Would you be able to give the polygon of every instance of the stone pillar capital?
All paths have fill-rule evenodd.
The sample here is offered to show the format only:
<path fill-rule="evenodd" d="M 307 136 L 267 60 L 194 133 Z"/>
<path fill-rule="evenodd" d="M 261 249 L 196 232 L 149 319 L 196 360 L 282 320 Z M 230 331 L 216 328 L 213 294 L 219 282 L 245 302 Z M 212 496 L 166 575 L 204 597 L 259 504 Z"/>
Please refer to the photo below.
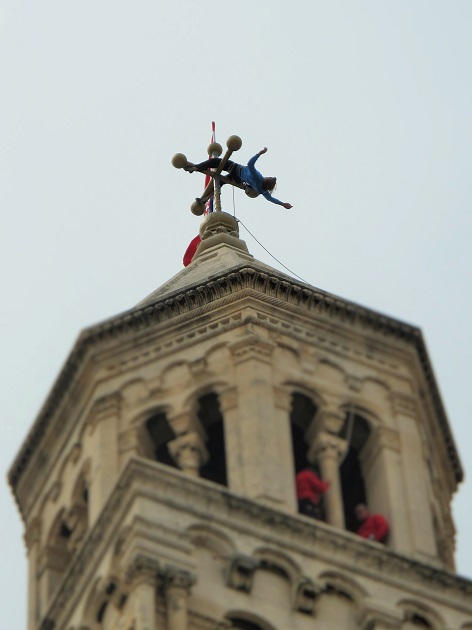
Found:
<path fill-rule="evenodd" d="M 196 431 L 191 431 L 181 435 L 175 439 L 168 443 L 169 452 L 183 472 L 193 476 L 198 476 L 200 467 L 208 461 L 208 453 L 202 438 Z"/>
<path fill-rule="evenodd" d="M 311 446 L 308 455 L 308 459 L 312 462 L 326 460 L 335 460 L 337 464 L 345 454 L 348 447 L 348 444 L 346 440 L 330 433 L 326 432 L 320 432 Z"/>
<path fill-rule="evenodd" d="M 170 630 L 188 630 L 188 599 L 192 585 L 196 582 L 195 576 L 187 570 L 172 566 L 168 566 L 161 575 L 163 582 L 166 602 L 167 616 L 167 628 Z"/>
<path fill-rule="evenodd" d="M 157 585 L 157 582 L 159 570 L 159 564 L 157 560 L 140 554 L 134 557 L 133 559 L 126 569 L 126 581 L 135 584 L 145 583 L 153 586 Z"/>
<path fill-rule="evenodd" d="M 192 586 L 196 583 L 196 577 L 190 571 L 176 567 L 168 566 L 162 574 L 162 578 L 165 591 L 167 592 L 171 589 L 177 589 L 185 592 L 189 594 Z"/>
<path fill-rule="evenodd" d="M 338 434 L 341 430 L 344 424 L 346 416 L 346 413 L 337 402 L 330 402 L 322 406 L 321 406 L 316 415 L 316 424 L 319 428 L 320 431 L 325 431 L 334 434 Z"/>

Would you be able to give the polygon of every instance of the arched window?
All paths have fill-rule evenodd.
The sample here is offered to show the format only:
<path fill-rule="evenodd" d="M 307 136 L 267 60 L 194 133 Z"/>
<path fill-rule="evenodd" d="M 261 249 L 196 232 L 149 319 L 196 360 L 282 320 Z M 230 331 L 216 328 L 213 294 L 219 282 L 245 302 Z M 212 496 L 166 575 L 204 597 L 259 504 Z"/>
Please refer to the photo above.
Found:
<path fill-rule="evenodd" d="M 164 412 L 160 411 L 150 417 L 146 422 L 146 428 L 152 441 L 153 450 L 156 461 L 177 468 L 177 465 L 173 458 L 170 454 L 168 448 L 168 443 L 173 440 L 176 436 L 170 425 Z"/>
<path fill-rule="evenodd" d="M 291 405 L 290 418 L 292 441 L 295 469 L 295 475 L 309 464 L 307 457 L 308 446 L 305 437 L 308 430 L 316 414 L 317 409 L 312 400 L 307 395 L 296 392 L 292 394 Z"/>
<path fill-rule="evenodd" d="M 348 443 L 348 448 L 343 461 L 340 467 L 340 474 L 342 487 L 345 521 L 347 530 L 352 531 L 356 531 L 359 525 L 355 515 L 355 506 L 360 503 L 366 503 L 366 495 L 363 475 L 360 460 L 360 454 L 370 434 L 370 428 L 368 422 L 361 416 L 350 411 L 346 416 L 343 426 L 340 433 L 340 437 L 344 438 Z"/>
<path fill-rule="evenodd" d="M 249 621 L 242 619 L 231 619 L 232 625 L 231 627 L 235 629 L 244 630 L 262 630 L 261 626 L 258 625 L 250 621 Z"/>
<path fill-rule="evenodd" d="M 197 414 L 198 419 L 206 435 L 206 447 L 209 455 L 208 460 L 200 469 L 200 476 L 211 481 L 223 485 L 227 485 L 226 459 L 225 445 L 224 425 L 219 403 L 218 396 L 214 393 L 209 393 L 202 396 L 198 399 Z"/>
<path fill-rule="evenodd" d="M 89 527 L 89 495 L 87 478 L 86 474 L 83 470 L 75 484 L 72 494 L 71 501 L 71 505 L 66 514 L 62 526 L 63 532 L 67 531 L 68 545 L 69 551 L 75 552 L 81 543 Z"/>

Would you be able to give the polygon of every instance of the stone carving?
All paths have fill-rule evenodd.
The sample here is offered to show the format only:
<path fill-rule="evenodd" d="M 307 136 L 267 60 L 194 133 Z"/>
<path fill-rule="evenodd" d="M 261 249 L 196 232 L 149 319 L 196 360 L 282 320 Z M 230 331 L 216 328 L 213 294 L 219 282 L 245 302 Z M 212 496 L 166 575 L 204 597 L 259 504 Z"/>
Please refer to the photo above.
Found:
<path fill-rule="evenodd" d="M 260 565 L 260 561 L 252 557 L 241 554 L 235 554 L 230 560 L 227 568 L 226 583 L 229 587 L 248 593 L 250 592 L 252 588 L 254 572 Z"/>
<path fill-rule="evenodd" d="M 304 576 L 300 577 L 295 586 L 294 599 L 294 604 L 293 602 L 294 609 L 307 614 L 313 614 L 315 603 L 315 599 L 320 592 L 320 588 L 316 586 L 310 578 Z"/>
<path fill-rule="evenodd" d="M 196 577 L 189 571 L 169 565 L 161 575 L 164 587 L 166 591 L 172 588 L 182 589 L 188 592 L 190 592 L 191 587 L 196 583 Z"/>
<path fill-rule="evenodd" d="M 141 554 L 139 554 L 133 558 L 132 562 L 129 565 L 126 570 L 126 582 L 135 583 L 145 582 L 153 585 L 157 583 L 160 568 L 157 560 L 151 557 Z"/>
<path fill-rule="evenodd" d="M 208 461 L 208 452 L 202 439 L 196 431 L 189 431 L 188 433 L 184 433 L 168 443 L 168 450 L 183 472 L 194 476 L 198 476 L 200 467 Z"/>

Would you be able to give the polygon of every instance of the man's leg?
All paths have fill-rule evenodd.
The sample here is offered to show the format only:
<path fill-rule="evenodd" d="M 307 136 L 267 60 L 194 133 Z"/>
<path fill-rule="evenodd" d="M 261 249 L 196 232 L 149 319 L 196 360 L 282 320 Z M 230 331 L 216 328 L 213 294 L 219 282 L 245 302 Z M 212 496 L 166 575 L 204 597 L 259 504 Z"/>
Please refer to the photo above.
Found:
<path fill-rule="evenodd" d="M 314 511 L 314 504 L 308 499 L 302 499 L 298 501 L 299 511 L 300 513 L 304 515 L 312 518 L 316 518 Z"/>

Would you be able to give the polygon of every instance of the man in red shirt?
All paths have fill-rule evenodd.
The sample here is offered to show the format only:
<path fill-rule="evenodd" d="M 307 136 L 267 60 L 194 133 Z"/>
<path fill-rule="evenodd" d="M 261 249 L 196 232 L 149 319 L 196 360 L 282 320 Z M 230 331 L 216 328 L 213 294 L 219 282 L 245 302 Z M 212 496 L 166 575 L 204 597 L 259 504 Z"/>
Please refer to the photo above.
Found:
<path fill-rule="evenodd" d="M 296 487 L 299 512 L 310 517 L 320 519 L 322 518 L 320 502 L 322 497 L 329 488 L 329 481 L 323 482 L 312 467 L 307 467 L 299 472 L 296 476 Z"/>
<path fill-rule="evenodd" d="M 389 526 L 387 520 L 380 514 L 371 515 L 366 505 L 364 504 L 358 504 L 355 508 L 355 513 L 357 518 L 361 523 L 356 533 L 361 537 L 380 542 L 385 542 L 389 531 Z"/>

